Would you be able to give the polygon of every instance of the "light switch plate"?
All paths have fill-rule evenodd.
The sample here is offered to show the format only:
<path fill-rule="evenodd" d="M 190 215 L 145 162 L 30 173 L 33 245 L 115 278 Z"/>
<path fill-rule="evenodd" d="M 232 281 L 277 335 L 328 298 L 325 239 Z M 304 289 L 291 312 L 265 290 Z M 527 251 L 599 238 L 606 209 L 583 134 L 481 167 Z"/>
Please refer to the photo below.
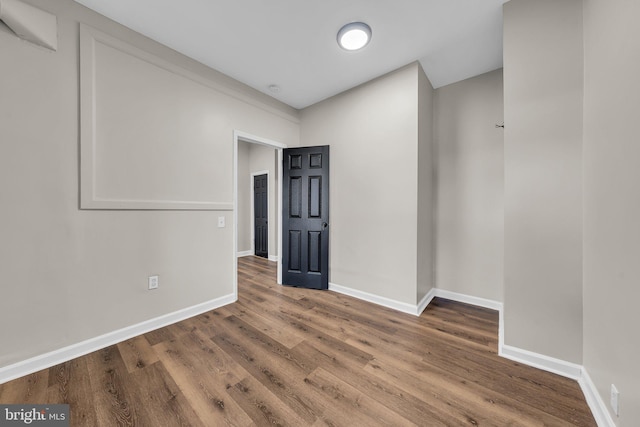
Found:
<path fill-rule="evenodd" d="M 225 226 L 225 218 L 224 216 L 220 216 L 219 218 L 218 216 L 218 228 L 224 228 Z"/>

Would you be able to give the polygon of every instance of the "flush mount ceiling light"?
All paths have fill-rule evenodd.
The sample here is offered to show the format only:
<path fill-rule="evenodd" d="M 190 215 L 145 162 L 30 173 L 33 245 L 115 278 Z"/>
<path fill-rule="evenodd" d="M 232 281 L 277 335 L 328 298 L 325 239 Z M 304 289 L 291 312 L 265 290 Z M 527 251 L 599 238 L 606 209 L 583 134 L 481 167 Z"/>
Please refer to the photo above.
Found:
<path fill-rule="evenodd" d="M 369 43 L 372 33 L 371 28 L 366 24 L 362 22 L 354 22 L 345 25 L 340 29 L 337 35 L 337 41 L 341 48 L 349 51 L 353 51 L 361 49 Z"/>

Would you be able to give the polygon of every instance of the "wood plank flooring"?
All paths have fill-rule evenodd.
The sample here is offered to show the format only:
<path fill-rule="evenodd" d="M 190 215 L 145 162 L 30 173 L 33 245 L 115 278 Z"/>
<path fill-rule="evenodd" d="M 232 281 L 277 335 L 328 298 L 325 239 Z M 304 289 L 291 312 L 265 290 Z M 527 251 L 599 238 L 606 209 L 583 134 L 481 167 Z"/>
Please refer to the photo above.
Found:
<path fill-rule="evenodd" d="M 494 311 L 437 298 L 420 317 L 407 315 L 332 292 L 283 287 L 275 283 L 275 263 L 256 257 L 239 258 L 239 301 L 235 303 L 16 380 L 0 386 L 0 403 L 70 403 L 71 426 L 496 426 L 596 426 L 577 382 L 497 357 L 498 317 Z"/>

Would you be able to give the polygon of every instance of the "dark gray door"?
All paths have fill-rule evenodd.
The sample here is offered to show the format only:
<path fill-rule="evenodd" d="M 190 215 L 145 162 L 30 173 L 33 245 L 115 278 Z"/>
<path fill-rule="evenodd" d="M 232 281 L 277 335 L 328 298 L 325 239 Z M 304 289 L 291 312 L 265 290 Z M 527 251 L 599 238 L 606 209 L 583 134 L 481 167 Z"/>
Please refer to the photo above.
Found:
<path fill-rule="evenodd" d="M 283 284 L 316 289 L 328 289 L 329 259 L 329 146 L 284 149 L 283 156 L 283 236 L 282 278 Z"/>
<path fill-rule="evenodd" d="M 268 183 L 267 174 L 254 176 L 254 239 L 255 255 L 261 257 L 268 258 Z"/>

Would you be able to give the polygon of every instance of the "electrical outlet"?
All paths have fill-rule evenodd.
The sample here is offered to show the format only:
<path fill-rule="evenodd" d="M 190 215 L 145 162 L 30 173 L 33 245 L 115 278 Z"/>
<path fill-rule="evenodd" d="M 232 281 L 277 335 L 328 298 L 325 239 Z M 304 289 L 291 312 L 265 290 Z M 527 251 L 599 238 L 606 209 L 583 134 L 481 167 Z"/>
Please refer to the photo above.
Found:
<path fill-rule="evenodd" d="M 616 416 L 619 416 L 619 393 L 617 389 L 614 384 L 611 384 L 611 391 L 610 404 L 612 409 Z"/>
<path fill-rule="evenodd" d="M 225 226 L 225 218 L 224 216 L 220 216 L 219 218 L 218 216 L 218 227 L 220 228 L 224 228 Z"/>
<path fill-rule="evenodd" d="M 149 276 L 148 281 L 148 289 L 150 290 L 157 289 L 159 285 L 159 276 Z"/>

